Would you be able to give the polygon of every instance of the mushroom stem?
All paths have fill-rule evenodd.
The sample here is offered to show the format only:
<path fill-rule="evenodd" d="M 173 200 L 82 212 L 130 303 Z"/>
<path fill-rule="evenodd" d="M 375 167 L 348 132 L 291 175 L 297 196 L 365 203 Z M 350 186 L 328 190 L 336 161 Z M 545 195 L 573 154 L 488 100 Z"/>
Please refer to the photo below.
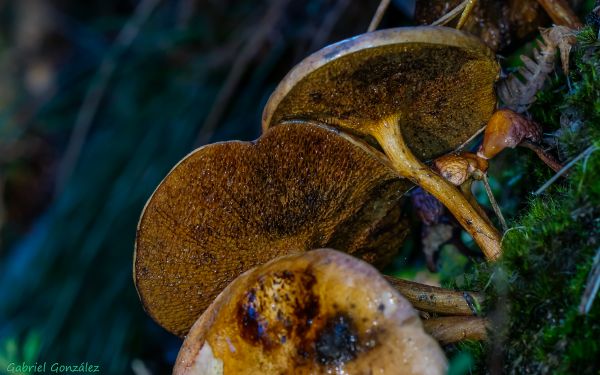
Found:
<path fill-rule="evenodd" d="M 501 253 L 501 238 L 497 230 L 486 221 L 468 201 L 459 190 L 433 171 L 414 156 L 404 141 L 397 118 L 388 118 L 378 123 L 371 129 L 371 133 L 377 140 L 390 160 L 393 167 L 399 175 L 407 178 L 427 191 L 444 204 L 466 231 L 470 234 L 489 260 L 494 261 L 498 259 Z"/>
<path fill-rule="evenodd" d="M 488 198 L 493 209 L 495 213 L 499 220 L 503 230 L 505 233 L 508 229 L 507 223 L 495 198 L 488 179 L 487 174 L 483 174 L 482 179 Z"/>
<path fill-rule="evenodd" d="M 556 161 L 553 157 L 546 152 L 539 146 L 532 143 L 528 141 L 524 141 L 519 144 L 519 146 L 530 149 L 530 150 L 534 151 L 537 155 L 545 164 L 556 172 L 560 171 L 564 167 L 560 163 Z"/>
<path fill-rule="evenodd" d="M 465 316 L 477 315 L 478 307 L 483 302 L 483 297 L 480 293 L 456 291 L 438 287 L 431 286 L 390 276 L 384 275 L 385 279 L 403 296 L 417 309 L 428 312 L 442 314 Z"/>
<path fill-rule="evenodd" d="M 487 339 L 487 329 L 489 325 L 489 320 L 485 318 L 468 316 L 451 316 L 447 317 L 441 317 L 422 320 L 425 331 L 443 345 L 449 344 L 465 340 L 475 340 L 479 341 Z"/>

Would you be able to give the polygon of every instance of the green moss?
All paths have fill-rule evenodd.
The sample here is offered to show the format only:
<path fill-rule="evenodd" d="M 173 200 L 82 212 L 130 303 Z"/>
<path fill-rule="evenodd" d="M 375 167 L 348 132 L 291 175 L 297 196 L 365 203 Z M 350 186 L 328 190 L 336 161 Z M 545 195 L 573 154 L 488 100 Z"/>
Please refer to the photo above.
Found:
<path fill-rule="evenodd" d="M 495 342 L 502 350 L 501 363 L 506 373 L 600 374 L 600 299 L 596 301 L 588 315 L 580 315 L 578 309 L 594 256 L 600 245 L 600 150 L 589 154 L 573 167 L 568 177 L 557 182 L 539 196 L 531 196 L 526 207 L 503 238 L 503 258 L 495 265 L 480 264 L 464 277 L 474 289 L 485 290 L 489 297 L 487 303 L 489 316 L 505 329 L 494 329 L 489 343 L 464 343 L 449 349 L 450 354 L 467 353 L 475 359 L 471 373 L 486 373 L 490 370 L 491 347 Z M 555 76 L 531 110 L 532 117 L 545 125 L 545 133 L 561 129 L 561 116 L 563 120 L 559 143 L 566 156 L 573 157 L 592 145 L 600 148 L 600 45 L 595 36 L 598 32 L 588 27 L 580 33 L 578 47 L 574 53 L 569 81 L 563 76 Z M 577 127 L 565 120 L 566 113 L 580 123 Z M 539 185 L 546 180 L 539 178 Z"/>

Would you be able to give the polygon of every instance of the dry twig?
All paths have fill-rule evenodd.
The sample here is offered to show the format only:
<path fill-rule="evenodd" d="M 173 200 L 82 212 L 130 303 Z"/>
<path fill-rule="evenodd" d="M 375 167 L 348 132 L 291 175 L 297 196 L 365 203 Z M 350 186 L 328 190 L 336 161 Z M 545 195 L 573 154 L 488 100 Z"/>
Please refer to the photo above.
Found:
<path fill-rule="evenodd" d="M 464 0 L 464 1 L 453 9 L 437 20 L 430 25 L 435 26 L 441 26 L 445 25 L 451 21 L 467 8 L 472 2 L 474 0 Z"/>
<path fill-rule="evenodd" d="M 368 28 L 367 32 L 371 32 L 377 29 L 390 3 L 390 0 L 381 0 Z"/>
<path fill-rule="evenodd" d="M 423 326 L 426 332 L 428 333 L 443 345 L 465 340 L 475 340 L 479 341 L 487 339 L 487 329 L 490 323 L 487 319 L 478 317 L 460 316 L 449 316 L 427 319 L 423 320 Z"/>
<path fill-rule="evenodd" d="M 565 174 L 568 170 L 580 160 L 598 149 L 595 145 L 592 145 L 589 147 L 569 162 L 551 178 L 545 183 L 536 191 L 535 190 L 534 195 L 538 195 L 542 193 L 560 177 Z"/>

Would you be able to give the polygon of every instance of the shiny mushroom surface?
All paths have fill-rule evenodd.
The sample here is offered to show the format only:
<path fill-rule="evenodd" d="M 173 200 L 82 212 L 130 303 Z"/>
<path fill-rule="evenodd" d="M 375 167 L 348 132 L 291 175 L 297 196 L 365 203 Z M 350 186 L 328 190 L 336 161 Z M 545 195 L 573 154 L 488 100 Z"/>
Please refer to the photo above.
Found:
<path fill-rule="evenodd" d="M 372 266 L 346 254 L 328 249 L 322 249 L 279 258 L 245 273 L 228 286 L 196 322 L 187 336 L 177 359 L 174 374 L 369 374 L 445 374 L 447 366 L 446 359 L 437 342 L 426 334 L 417 313 L 407 301 L 391 287 Z"/>
<path fill-rule="evenodd" d="M 144 308 L 155 321 L 172 333 L 183 336 L 219 293 L 238 276 L 249 269 L 280 256 L 327 246 L 334 247 L 378 266 L 384 266 L 399 248 L 408 230 L 401 211 L 402 196 L 412 186 L 409 182 L 398 177 L 379 153 L 349 136 L 322 125 L 291 124 L 269 130 L 255 142 L 223 142 L 202 147 L 185 157 L 165 178 L 148 201 L 139 221 L 134 261 L 134 281 Z"/>

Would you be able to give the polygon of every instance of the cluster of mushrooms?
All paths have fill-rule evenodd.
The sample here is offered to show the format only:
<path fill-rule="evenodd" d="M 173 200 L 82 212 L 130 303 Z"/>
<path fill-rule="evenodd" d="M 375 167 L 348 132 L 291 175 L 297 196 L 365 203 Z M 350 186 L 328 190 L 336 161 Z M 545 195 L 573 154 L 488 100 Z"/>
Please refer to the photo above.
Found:
<path fill-rule="evenodd" d="M 431 26 L 382 30 L 361 35 L 324 48 L 304 60 L 283 79 L 263 111 L 263 135 L 254 142 L 231 141 L 207 145 L 196 150 L 180 161 L 160 184 L 143 210 L 138 226 L 134 264 L 134 281 L 144 308 L 157 323 L 174 334 L 186 338 L 175 365 L 174 374 L 297 373 L 370 373 L 445 374 L 447 362 L 439 345 L 463 339 L 483 339 L 486 334 L 486 320 L 478 315 L 479 293 L 453 291 L 380 275 L 376 269 L 388 264 L 407 235 L 408 227 L 403 211 L 405 194 L 417 184 L 444 204 L 492 262 L 501 255 L 501 235 L 470 193 L 470 182 L 485 173 L 488 159 L 505 147 L 514 147 L 507 136 L 498 138 L 498 126 L 485 138 L 478 154 L 455 151 L 482 129 L 491 118 L 508 119 L 513 113 L 494 114 L 497 102 L 493 86 L 500 72 L 494 54 L 478 39 L 455 29 Z M 437 317 L 421 321 L 419 311 L 432 313 Z M 512 120 L 502 132 L 515 135 Z"/>

